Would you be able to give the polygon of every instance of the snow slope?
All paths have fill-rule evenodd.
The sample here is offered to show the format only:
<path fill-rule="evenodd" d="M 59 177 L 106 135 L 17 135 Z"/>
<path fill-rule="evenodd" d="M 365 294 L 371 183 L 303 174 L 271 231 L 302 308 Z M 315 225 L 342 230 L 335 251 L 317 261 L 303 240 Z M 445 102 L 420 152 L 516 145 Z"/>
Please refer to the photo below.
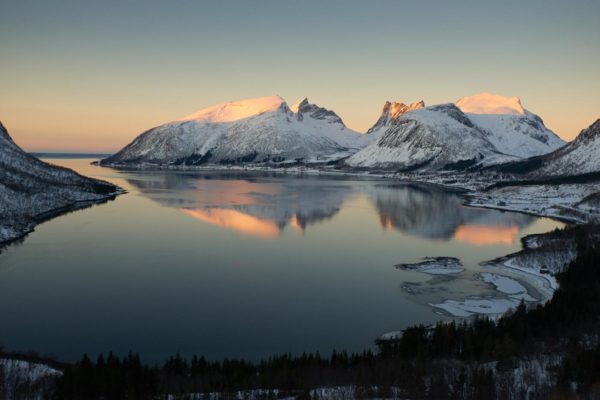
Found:
<path fill-rule="evenodd" d="M 374 142 L 348 159 L 347 164 L 353 167 L 391 169 L 407 171 L 463 170 L 468 168 L 485 166 L 551 152 L 564 144 L 561 139 L 545 127 L 541 118 L 522 108 L 519 98 L 511 98 L 485 93 L 462 98 L 454 104 L 445 104 L 415 109 L 394 119 L 386 119 L 383 115 L 374 127 L 381 126 L 385 130 Z"/>
<path fill-rule="evenodd" d="M 55 390 L 56 378 L 62 376 L 63 372 L 50 366 L 40 362 L 30 361 L 8 358 L 0 358 L 0 398 L 5 399 L 21 399 L 42 400 L 50 398 Z"/>
<path fill-rule="evenodd" d="M 520 163 L 509 165 L 510 172 L 525 173 L 528 177 L 539 178 L 569 176 L 600 172 L 600 118 L 591 125 L 582 131 L 575 140 L 567 144 L 554 152 L 538 157 L 531 158 Z"/>
<path fill-rule="evenodd" d="M 486 133 L 486 137 L 500 152 L 522 158 L 530 157 L 549 153 L 563 146 L 566 143 L 546 127 L 540 117 L 523 108 L 518 97 L 507 97 L 486 93 L 460 98 L 455 104 L 467 115 L 471 121 Z"/>
<path fill-rule="evenodd" d="M 260 98 L 220 104 L 199 111 L 185 118 L 156 127 L 140 135 L 130 144 L 116 154 L 102 161 L 102 165 L 188 165 L 254 163 L 278 163 L 291 161 L 318 162 L 341 158 L 354 152 L 367 144 L 366 136 L 348 129 L 340 118 L 333 112 L 309 103 L 307 98 L 296 104 L 293 111 L 279 95 Z"/>
<path fill-rule="evenodd" d="M 426 171 L 445 169 L 464 169 L 472 166 L 510 160 L 512 157 L 505 155 L 498 151 L 488 139 L 486 134 L 479 128 L 459 109 L 453 104 L 443 104 L 415 110 L 403 115 L 392 123 L 380 138 L 348 159 L 347 164 L 354 167 L 392 169 L 407 171 L 421 170 Z"/>
<path fill-rule="evenodd" d="M 465 113 L 478 114 L 522 115 L 526 113 L 518 97 L 506 97 L 499 95 L 488 93 L 482 93 L 464 97 L 456 101 L 456 105 Z"/>
<path fill-rule="evenodd" d="M 32 230 L 34 225 L 45 217 L 41 215 L 66 207 L 70 207 L 77 203 L 102 200 L 119 193 L 120 189 L 109 183 L 84 177 L 68 169 L 47 164 L 26 153 L 15 144 L 2 124 L 0 122 L 0 243 L 15 239 Z"/>

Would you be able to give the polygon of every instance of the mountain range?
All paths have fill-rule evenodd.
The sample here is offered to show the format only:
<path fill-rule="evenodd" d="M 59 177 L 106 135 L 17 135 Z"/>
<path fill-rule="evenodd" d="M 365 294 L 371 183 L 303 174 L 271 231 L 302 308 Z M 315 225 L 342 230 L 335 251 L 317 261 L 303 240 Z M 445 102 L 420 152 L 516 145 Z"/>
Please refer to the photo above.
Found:
<path fill-rule="evenodd" d="M 423 101 L 407 104 L 399 102 L 386 102 L 378 119 L 364 134 L 349 129 L 335 112 L 311 103 L 305 98 L 290 107 L 280 96 L 273 96 L 223 103 L 200 110 L 188 116 L 153 128 L 141 134 L 131 143 L 114 155 L 101 161 L 101 165 L 180 167 L 203 165 L 273 165 L 277 166 L 337 163 L 349 168 L 425 172 L 439 170 L 466 170 L 515 161 L 552 152 L 564 145 L 563 141 L 546 127 L 540 117 L 523 108 L 518 98 L 484 93 L 460 99 L 455 103 L 426 106 Z"/>
<path fill-rule="evenodd" d="M 348 166 L 403 171 L 464 170 L 502 163 L 547 153 L 557 149 L 565 142 L 545 127 L 541 118 L 523 108 L 519 99 L 484 93 L 459 99 L 455 104 L 451 103 L 413 109 L 393 120 L 379 138 L 347 160 Z"/>

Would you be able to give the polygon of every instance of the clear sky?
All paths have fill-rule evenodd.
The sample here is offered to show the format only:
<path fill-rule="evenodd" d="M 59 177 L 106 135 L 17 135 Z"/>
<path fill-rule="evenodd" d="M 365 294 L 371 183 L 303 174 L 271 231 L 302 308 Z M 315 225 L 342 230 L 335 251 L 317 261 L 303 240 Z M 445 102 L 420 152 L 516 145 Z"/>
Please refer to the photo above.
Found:
<path fill-rule="evenodd" d="M 428 104 L 456 101 L 460 97 L 484 91 L 521 97 L 524 107 L 540 115 L 549 127 L 568 141 L 600 116 L 600 1 L 388 1 L 382 0 L 366 1 L 150 1 L 56 1 L 0 0 L 0 118 L 18 144 L 30 151 L 116 151 L 144 130 L 216 103 L 279 93 L 290 104 L 303 97 L 337 112 L 351 128 L 363 131 L 376 121 L 385 100 L 411 102 L 423 99 Z"/>

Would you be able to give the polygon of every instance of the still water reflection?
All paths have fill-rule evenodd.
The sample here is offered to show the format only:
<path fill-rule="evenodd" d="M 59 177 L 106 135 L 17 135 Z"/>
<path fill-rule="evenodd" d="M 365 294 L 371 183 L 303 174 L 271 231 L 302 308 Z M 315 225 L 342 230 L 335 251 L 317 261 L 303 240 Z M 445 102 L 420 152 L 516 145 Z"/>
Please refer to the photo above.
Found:
<path fill-rule="evenodd" d="M 118 171 L 89 165 L 89 160 L 64 159 L 51 161 L 118 184 L 130 192 L 115 201 L 60 217 L 41 225 L 21 245 L 8 247 L 0 256 L 0 312 L 3 316 L 0 344 L 15 350 L 33 349 L 68 359 L 109 350 L 117 352 L 137 351 L 147 360 L 158 361 L 178 351 L 185 355 L 202 354 L 212 358 L 233 357 L 257 358 L 283 352 L 319 351 L 327 353 L 334 349 L 363 350 L 380 334 L 416 323 L 429 323 L 449 317 L 435 312 L 428 303 L 472 294 L 498 296 L 491 286 L 473 278 L 482 268 L 477 263 L 518 250 L 521 236 L 546 231 L 562 224 L 525 215 L 463 207 L 459 196 L 428 186 L 406 185 L 392 181 L 288 176 L 245 173 Z M 395 264 L 437 255 L 461 258 L 467 270 L 457 276 L 436 278 L 394 268 Z"/>

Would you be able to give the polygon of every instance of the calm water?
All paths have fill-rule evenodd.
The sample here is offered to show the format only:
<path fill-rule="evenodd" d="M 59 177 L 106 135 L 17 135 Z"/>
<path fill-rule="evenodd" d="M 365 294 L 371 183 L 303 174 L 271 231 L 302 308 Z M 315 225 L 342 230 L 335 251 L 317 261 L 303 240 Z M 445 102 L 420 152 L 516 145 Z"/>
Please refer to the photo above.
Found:
<path fill-rule="evenodd" d="M 89 159 L 48 160 L 115 183 L 129 191 L 114 201 L 59 217 L 41 225 L 21 244 L 8 247 L 0 254 L 0 343 L 10 350 L 35 350 L 67 360 L 111 350 L 120 353 L 135 350 L 147 361 L 159 361 L 177 351 L 185 355 L 202 354 L 212 358 L 233 357 L 258 358 L 281 352 L 319 351 L 327 355 L 332 349 L 364 350 L 378 335 L 417 323 L 428 323 L 449 317 L 435 312 L 427 303 L 476 294 L 500 296 L 492 287 L 474 278 L 479 262 L 518 250 L 521 236 L 555 228 L 562 224 L 525 215 L 462 207 L 458 196 L 429 187 L 408 186 L 389 181 L 203 172 L 124 172 L 89 165 Z M 435 255 L 460 257 L 468 270 L 455 277 L 436 277 L 394 269 L 395 264 Z M 420 290 L 411 295 L 401 288 L 407 283 Z"/>

